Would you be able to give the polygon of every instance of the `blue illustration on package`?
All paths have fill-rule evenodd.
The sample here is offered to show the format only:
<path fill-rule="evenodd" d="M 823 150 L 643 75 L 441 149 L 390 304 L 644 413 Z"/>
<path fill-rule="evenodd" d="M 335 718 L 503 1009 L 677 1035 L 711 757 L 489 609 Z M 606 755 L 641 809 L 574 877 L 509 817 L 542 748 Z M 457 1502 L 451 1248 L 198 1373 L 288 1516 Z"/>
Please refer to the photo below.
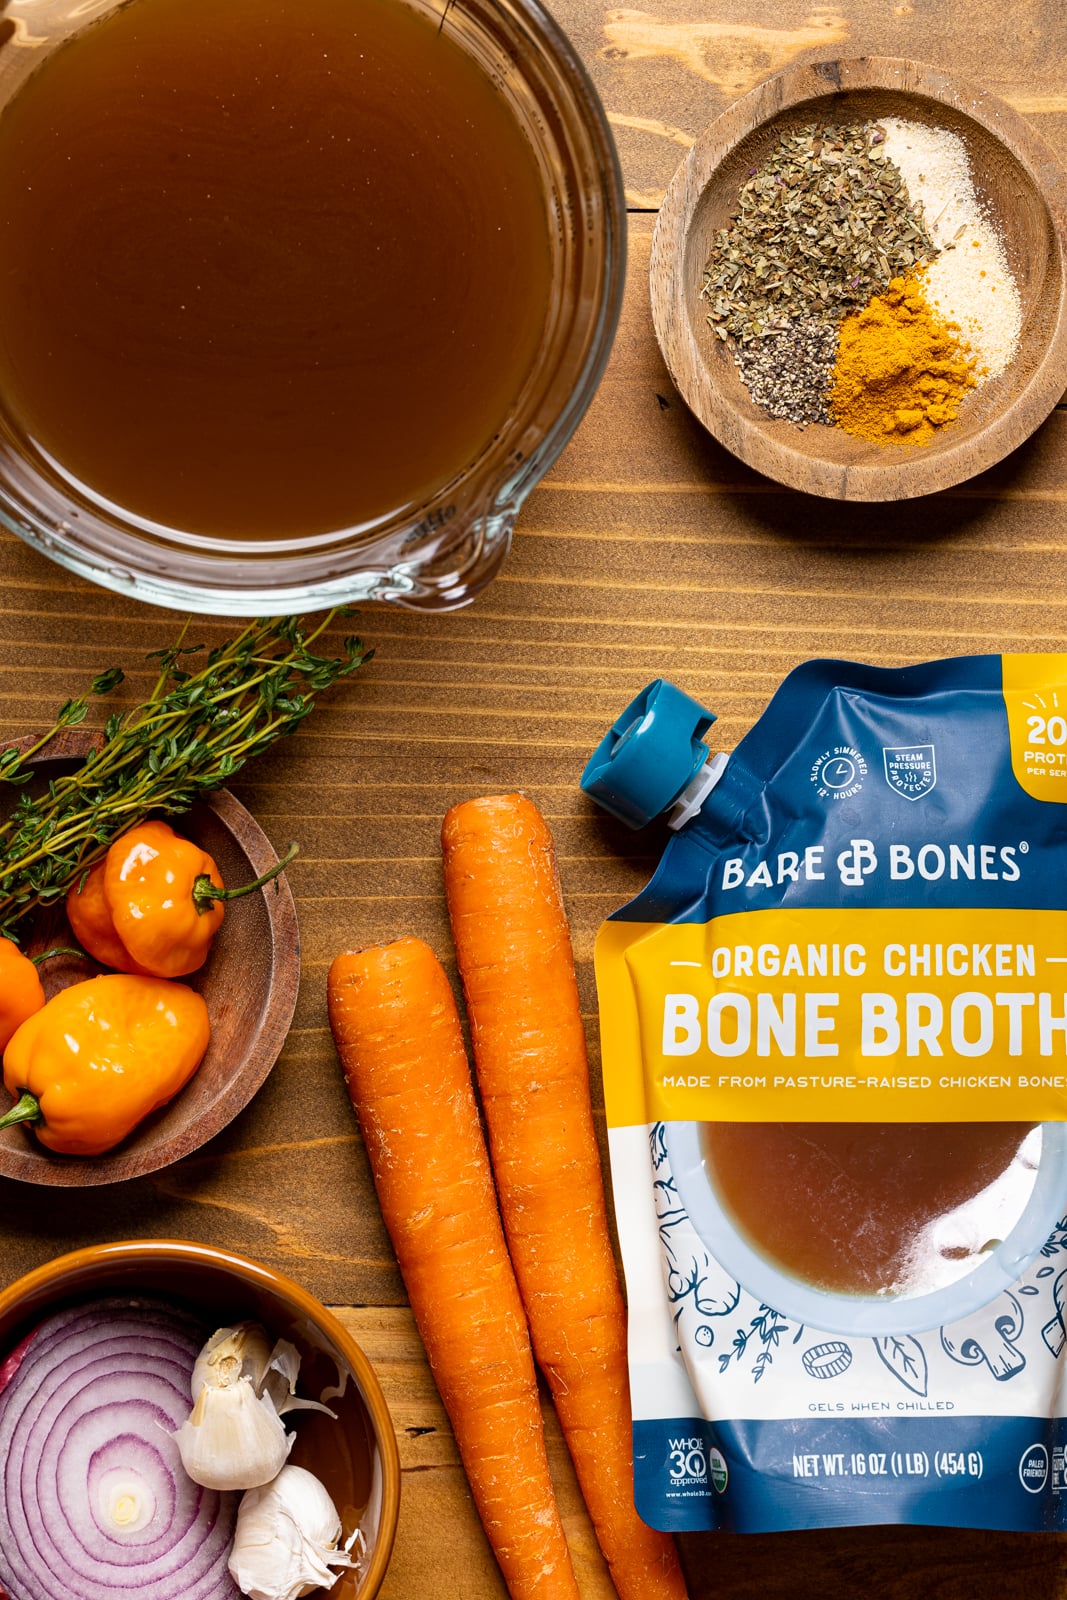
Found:
<path fill-rule="evenodd" d="M 596 960 L 613 1195 L 628 1286 L 636 1500 L 641 1515 L 660 1528 L 754 1531 L 881 1521 L 1024 1529 L 1067 1529 L 1067 1441 L 1062 1364 L 1067 1358 L 1067 885 L 1061 866 L 1067 815 L 1067 655 L 969 657 L 892 670 L 834 661 L 812 661 L 793 672 L 732 754 L 708 749 L 714 714 L 663 680 L 650 685 L 624 710 L 587 765 L 582 788 L 631 828 L 665 818 L 670 836 L 652 881 L 600 929 Z"/>

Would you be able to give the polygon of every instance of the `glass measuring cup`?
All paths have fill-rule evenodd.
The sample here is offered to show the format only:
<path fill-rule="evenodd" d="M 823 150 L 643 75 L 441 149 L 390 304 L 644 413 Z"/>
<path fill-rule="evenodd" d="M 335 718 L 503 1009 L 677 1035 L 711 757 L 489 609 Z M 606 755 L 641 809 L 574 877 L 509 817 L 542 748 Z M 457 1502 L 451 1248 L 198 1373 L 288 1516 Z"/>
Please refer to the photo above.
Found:
<path fill-rule="evenodd" d="M 217 538 L 153 523 L 95 494 L 17 427 L 0 400 L 0 519 L 32 545 L 84 577 L 155 603 L 229 614 L 286 613 L 362 599 L 381 599 L 431 611 L 464 605 L 495 574 L 506 553 L 518 509 L 571 435 L 592 396 L 610 350 L 621 297 L 624 248 L 622 191 L 617 159 L 602 111 L 574 50 L 535 0 L 407 0 L 461 47 L 507 104 L 535 158 L 546 218 L 552 276 L 544 335 L 528 374 L 492 435 L 475 455 L 416 504 L 371 522 L 270 540 Z M 13 0 L 3 14 L 0 54 L 0 111 L 48 52 L 117 7 L 123 0 Z"/>

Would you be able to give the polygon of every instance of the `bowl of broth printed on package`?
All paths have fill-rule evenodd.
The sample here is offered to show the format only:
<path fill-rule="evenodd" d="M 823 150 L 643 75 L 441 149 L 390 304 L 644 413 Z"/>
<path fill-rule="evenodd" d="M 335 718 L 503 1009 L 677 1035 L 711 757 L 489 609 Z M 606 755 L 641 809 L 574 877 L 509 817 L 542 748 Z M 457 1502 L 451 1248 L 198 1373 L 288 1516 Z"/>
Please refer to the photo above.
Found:
<path fill-rule="evenodd" d="M 745 1288 L 782 1312 L 830 1333 L 912 1334 L 967 1317 L 1016 1282 L 1047 1240 L 1060 1217 L 1067 1152 L 1063 1123 L 718 1123 L 671 1123 L 666 1134 L 674 1178 L 693 1225 L 704 1243 Z"/>
<path fill-rule="evenodd" d="M 251 0 L 105 0 L 93 5 L 12 0 L 0 45 L 0 266 L 8 291 L 0 335 L 0 516 L 13 531 L 79 574 L 160 604 L 232 614 L 282 614 L 367 597 L 440 610 L 464 604 L 500 567 L 519 507 L 577 426 L 608 358 L 621 298 L 624 246 L 621 176 L 603 111 L 573 48 L 535 0 L 280 0 L 266 8 Z"/>

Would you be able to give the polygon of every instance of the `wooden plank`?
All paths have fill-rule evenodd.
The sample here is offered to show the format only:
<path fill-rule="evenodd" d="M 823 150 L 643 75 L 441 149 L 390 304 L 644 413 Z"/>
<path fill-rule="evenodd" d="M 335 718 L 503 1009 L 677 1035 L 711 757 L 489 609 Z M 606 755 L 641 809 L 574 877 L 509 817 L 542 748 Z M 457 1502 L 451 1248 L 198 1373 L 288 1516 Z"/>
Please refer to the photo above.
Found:
<path fill-rule="evenodd" d="M 411 1596 L 469 1596 L 471 1600 L 506 1599 L 507 1591 L 483 1534 L 463 1472 L 449 1422 L 429 1376 L 411 1315 L 406 1307 L 392 1311 L 339 1309 L 338 1313 L 376 1366 L 397 1428 L 403 1475 L 400 1524 L 396 1552 L 382 1595 L 383 1600 L 411 1600 Z M 583 1600 L 615 1600 L 615 1592 L 594 1537 L 551 1402 L 545 1393 L 543 1403 L 549 1461 L 562 1518 Z M 426 1539 L 427 1528 L 436 1530 L 436 1538 Z"/>
<path fill-rule="evenodd" d="M 1032 120 L 1062 160 L 1067 159 L 1067 86 L 1063 75 L 1064 33 L 1059 0 L 1018 0 L 1006 25 L 1005 13 L 991 4 L 956 0 L 840 0 L 782 5 L 773 0 L 734 0 L 711 10 L 690 0 L 651 0 L 620 7 L 575 0 L 556 0 L 552 12 L 580 50 L 602 99 L 619 148 L 629 205 L 646 211 L 657 208 L 675 166 L 701 130 L 740 95 L 752 89 L 768 75 L 792 64 L 845 56 L 890 55 L 933 63 L 1002 97 Z"/>
<path fill-rule="evenodd" d="M 325 1023 L 325 966 L 342 944 L 418 931 L 451 963 L 436 844 L 441 815 L 455 799 L 518 785 L 532 794 L 552 820 L 573 927 L 599 1107 L 592 944 L 600 919 L 645 882 L 664 840 L 659 832 L 636 837 L 595 813 L 576 788 L 587 753 L 623 703 L 652 676 L 669 675 L 720 712 L 716 742 L 729 749 L 754 721 L 788 668 L 811 655 L 838 654 L 894 664 L 955 652 L 1062 648 L 1067 595 L 1061 514 L 1067 497 L 1067 412 L 1058 411 L 1021 452 L 968 486 L 908 508 L 832 506 L 785 493 L 740 466 L 705 435 L 674 395 L 651 334 L 645 279 L 652 217 L 632 217 L 627 300 L 611 365 L 587 418 L 550 477 L 525 507 L 506 572 L 466 613 L 434 619 L 369 606 L 360 621 L 377 659 L 332 693 L 302 732 L 234 785 L 278 846 L 298 837 L 304 852 L 292 871 L 306 953 L 296 1024 L 276 1069 L 250 1107 L 208 1148 L 167 1172 L 110 1190 L 68 1195 L 0 1183 L 2 1281 L 67 1248 L 105 1238 L 173 1235 L 236 1248 L 294 1275 L 343 1314 L 379 1365 L 402 1441 L 405 1486 L 401 1530 L 384 1600 L 500 1600 L 505 1591 L 487 1550 L 411 1323 Z M 587 59 L 616 129 L 633 204 L 653 206 L 690 138 L 737 94 L 786 61 L 876 51 L 944 61 L 1011 100 L 1067 158 L 1064 31 L 1058 2 L 1030 0 L 1005 15 L 988 0 L 893 5 L 857 0 L 820 8 L 737 0 L 709 15 L 690 0 L 659 0 L 645 12 L 560 0 L 554 10 Z M 1064 1540 L 921 1530 L 849 1530 L 763 1538 L 691 1537 L 681 1542 L 695 1600 L 842 1600 L 867 1591 L 892 1600 L 1021 1600 L 1061 1593 L 1067 1581 Z M 0 533 L 0 737 L 34 729 L 94 671 L 117 660 L 130 671 L 129 695 L 149 682 L 142 655 L 173 638 L 177 618 L 94 589 Z M 545 1404 L 550 1451 L 587 1600 L 606 1600 L 608 1591 L 549 1403 Z M 217 643 L 233 624 L 198 617 L 199 636 Z"/>

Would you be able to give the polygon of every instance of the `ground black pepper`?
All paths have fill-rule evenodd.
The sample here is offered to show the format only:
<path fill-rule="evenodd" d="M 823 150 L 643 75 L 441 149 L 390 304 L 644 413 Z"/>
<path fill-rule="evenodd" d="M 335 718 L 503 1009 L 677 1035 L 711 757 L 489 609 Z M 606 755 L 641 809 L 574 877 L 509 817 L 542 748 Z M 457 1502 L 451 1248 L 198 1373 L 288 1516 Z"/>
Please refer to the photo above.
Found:
<path fill-rule="evenodd" d="M 734 361 L 752 398 L 769 416 L 801 425 L 811 422 L 831 424 L 827 403 L 838 348 L 838 325 L 810 319 L 791 323 L 781 330 L 768 332 L 751 343 L 734 347 Z"/>

